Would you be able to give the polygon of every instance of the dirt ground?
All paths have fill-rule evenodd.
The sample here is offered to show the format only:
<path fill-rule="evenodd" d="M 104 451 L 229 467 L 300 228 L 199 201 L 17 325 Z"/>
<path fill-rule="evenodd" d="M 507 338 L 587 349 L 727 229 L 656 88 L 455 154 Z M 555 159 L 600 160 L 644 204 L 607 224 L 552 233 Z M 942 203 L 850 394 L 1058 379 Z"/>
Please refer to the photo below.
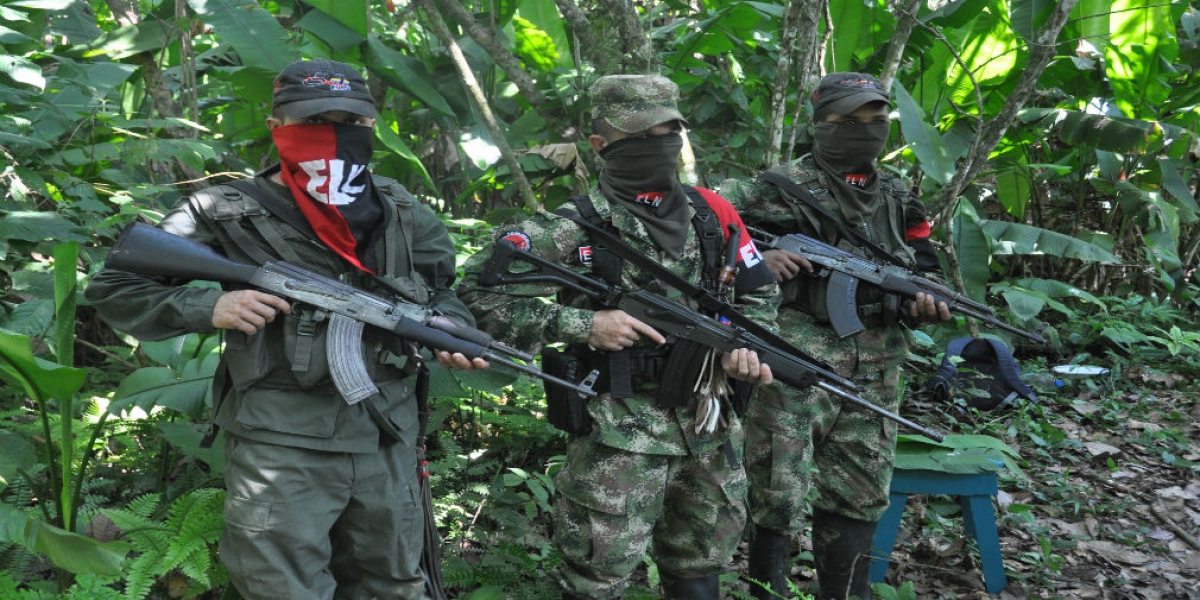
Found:
<path fill-rule="evenodd" d="M 886 583 L 897 587 L 911 581 L 913 593 L 898 598 L 937 599 L 997 598 L 1001 600 L 1029 598 L 1083 600 L 1137 599 L 1148 600 L 1200 599 L 1200 443 L 1200 393 L 1196 383 L 1176 377 L 1133 372 L 1125 377 L 1142 378 L 1158 392 L 1071 391 L 1042 399 L 1036 418 L 987 414 L 992 430 L 1033 429 L 1012 436 L 1024 442 L 1015 447 L 1026 461 L 1025 479 L 1002 476 L 996 503 L 998 528 L 1008 586 L 996 596 L 986 593 L 978 555 L 966 539 L 956 501 L 948 497 L 910 496 Z M 815 579 L 806 535 L 791 578 L 803 589 Z"/>

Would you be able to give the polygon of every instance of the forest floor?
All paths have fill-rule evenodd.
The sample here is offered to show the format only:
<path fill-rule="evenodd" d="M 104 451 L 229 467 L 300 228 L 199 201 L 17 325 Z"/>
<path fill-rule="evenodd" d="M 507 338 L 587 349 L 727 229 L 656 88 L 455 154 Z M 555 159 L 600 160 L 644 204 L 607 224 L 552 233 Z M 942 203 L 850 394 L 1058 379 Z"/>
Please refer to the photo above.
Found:
<path fill-rule="evenodd" d="M 956 502 L 947 497 L 910 497 L 886 583 L 895 587 L 876 597 L 905 599 L 984 598 L 1200 600 L 1200 393 L 1197 382 L 1180 377 L 1126 369 L 1119 386 L 1089 386 L 1042 395 L 1041 402 L 994 413 L 962 412 L 918 403 L 906 404 L 904 412 L 918 414 L 926 425 L 951 421 L 961 433 L 985 433 L 1000 437 L 1021 454 L 1024 477 L 1002 474 L 996 503 L 999 538 L 1009 585 L 999 594 L 986 593 L 977 552 L 966 540 Z M 808 539 L 804 535 L 792 578 L 802 590 L 811 587 L 814 576 Z M 911 593 L 898 587 L 911 582 Z"/>

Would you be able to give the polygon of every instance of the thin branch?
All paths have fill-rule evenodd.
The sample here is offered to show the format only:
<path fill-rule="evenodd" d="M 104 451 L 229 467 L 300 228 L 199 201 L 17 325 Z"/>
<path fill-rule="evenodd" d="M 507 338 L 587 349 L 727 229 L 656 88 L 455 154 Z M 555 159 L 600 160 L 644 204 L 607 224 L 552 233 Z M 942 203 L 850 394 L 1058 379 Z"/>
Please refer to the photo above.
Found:
<path fill-rule="evenodd" d="M 1055 55 L 1056 40 L 1078 0 L 1064 0 L 1055 4 L 1053 11 L 1042 29 L 1035 33 L 1036 40 L 1031 42 L 1030 57 L 1016 84 L 1000 112 L 986 124 L 968 153 L 968 158 L 939 193 L 940 204 L 944 205 L 961 194 L 986 163 L 988 156 L 1004 135 L 1018 112 L 1033 94 L 1038 80 Z"/>
<path fill-rule="evenodd" d="M 493 142 L 500 151 L 502 160 L 509 169 L 514 182 L 526 208 L 531 211 L 537 210 L 539 204 L 528 181 L 504 135 L 472 71 L 455 39 L 434 4 L 434 0 L 420 0 L 421 5 L 432 28 L 437 36 L 450 53 L 463 84 L 469 92 L 469 97 L 479 112 L 489 131 Z"/>
<path fill-rule="evenodd" d="M 495 38 L 490 31 L 478 25 L 474 17 L 459 0 L 436 0 L 437 5 L 454 19 L 472 39 L 488 52 L 493 61 L 509 78 L 530 104 L 536 107 L 545 102 L 545 97 L 537 88 L 535 82 L 524 69 L 517 58 L 509 49 Z"/>

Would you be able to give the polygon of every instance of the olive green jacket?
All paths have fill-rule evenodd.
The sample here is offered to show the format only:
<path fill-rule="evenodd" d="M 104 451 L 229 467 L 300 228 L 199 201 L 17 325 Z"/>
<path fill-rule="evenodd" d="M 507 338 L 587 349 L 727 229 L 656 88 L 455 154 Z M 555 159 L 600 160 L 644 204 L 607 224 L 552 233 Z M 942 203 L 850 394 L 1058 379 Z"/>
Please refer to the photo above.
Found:
<path fill-rule="evenodd" d="M 364 360 L 380 393 L 352 406 L 342 399 L 329 376 L 324 340 L 327 314 L 304 305 L 294 305 L 291 315 L 281 315 L 253 336 L 226 329 L 223 366 L 228 368 L 228 386 L 214 392 L 215 422 L 228 433 L 256 441 L 325 451 L 368 452 L 378 449 L 381 434 L 366 405 L 371 402 L 410 445 L 416 437 L 417 419 L 411 376 L 397 366 L 394 337 L 369 328 L 363 338 Z M 377 294 L 403 295 L 471 326 L 475 320 L 451 288 L 456 278 L 455 250 L 440 219 L 395 182 L 376 177 L 376 188 L 384 209 L 383 223 L 370 240 L 370 251 L 380 271 L 378 280 L 362 273 L 339 256 L 267 211 L 243 194 L 231 193 L 229 186 L 217 186 L 183 199 L 160 223 L 160 228 L 210 246 L 237 262 L 259 264 L 228 234 L 228 218 L 259 248 L 276 259 L 294 263 Z M 223 290 L 104 268 L 93 278 L 84 295 L 108 324 L 147 342 L 192 333 L 213 333 L 212 313 Z M 259 190 L 275 194 L 287 207 L 296 208 L 285 188 L 259 176 L 255 181 Z"/>

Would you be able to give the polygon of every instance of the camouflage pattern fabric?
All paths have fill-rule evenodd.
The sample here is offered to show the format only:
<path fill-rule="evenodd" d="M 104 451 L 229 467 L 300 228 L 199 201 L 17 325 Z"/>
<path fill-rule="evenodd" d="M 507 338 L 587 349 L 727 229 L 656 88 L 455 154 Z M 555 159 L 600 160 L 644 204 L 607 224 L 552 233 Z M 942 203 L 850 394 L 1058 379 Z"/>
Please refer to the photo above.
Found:
<path fill-rule="evenodd" d="M 895 423 L 813 387 L 803 390 L 775 384 L 760 388 L 743 420 L 746 431 L 746 466 L 750 484 L 750 518 L 756 525 L 783 532 L 799 531 L 804 521 L 806 495 L 815 487 L 814 507 L 861 521 L 877 521 L 887 508 L 896 433 Z M 899 405 L 899 368 L 907 347 L 904 329 L 897 327 L 871 329 L 849 339 L 838 339 L 829 327 L 816 323 L 800 310 L 781 309 L 779 324 L 784 336 L 804 350 L 831 363 L 836 371 L 864 386 L 861 397 L 887 410 L 896 411 Z"/>
<path fill-rule="evenodd" d="M 558 502 L 555 544 L 565 557 L 556 574 L 565 591 L 585 597 L 606 598 L 623 590 L 647 546 L 663 571 L 682 577 L 726 572 L 744 526 L 745 475 L 740 466 L 727 464 L 727 451 L 740 462 L 741 426 L 727 404 L 722 408 L 730 423 L 711 434 L 695 432 L 696 402 L 679 409 L 661 409 L 647 388 L 638 388 L 636 396 L 617 400 L 606 394 L 592 400 L 588 408 L 594 426 L 591 434 L 568 441 L 568 462 L 557 476 Z M 587 298 L 555 284 L 516 284 L 487 288 L 479 285 L 479 276 L 491 255 L 490 244 L 467 261 L 459 295 L 477 317 L 478 326 L 504 342 L 534 353 L 549 343 L 586 344 L 595 309 Z M 592 276 L 585 262 L 590 239 L 573 221 L 542 211 L 519 225 L 495 230 L 493 238 L 508 240 L 571 269 Z M 699 244 L 690 224 L 681 260 L 672 260 L 654 244 L 639 220 L 623 207 L 611 205 L 595 187 L 589 194 L 598 214 L 615 225 L 629 245 L 689 280 L 698 282 L 702 268 Z M 735 299 L 746 315 L 762 322 L 774 322 L 778 300 L 778 287 L 771 284 Z M 682 301 L 678 291 L 663 288 L 643 272 L 626 264 L 620 284 L 626 289 L 650 288 Z M 532 268 L 518 261 L 512 271 Z"/>
<path fill-rule="evenodd" d="M 894 458 L 896 426 L 891 421 L 815 389 L 799 390 L 775 384 L 759 389 L 745 417 L 747 473 L 750 481 L 749 504 L 750 519 L 757 525 L 785 533 L 801 530 L 806 498 L 815 487 L 814 507 L 857 520 L 877 521 L 886 509 Z M 840 340 L 826 324 L 786 303 L 780 308 L 778 324 L 782 337 L 833 365 L 838 373 L 865 386 L 861 397 L 894 412 L 899 408 L 899 366 L 907 354 L 909 334 L 903 325 L 872 328 L 850 339 Z M 726 180 L 718 191 L 733 203 L 749 225 L 825 238 L 817 213 L 784 197 L 775 186 L 752 181 Z M 913 221 L 925 220 L 924 206 L 910 196 L 899 179 L 880 171 L 882 203 L 873 222 L 887 222 L 885 238 L 873 240 L 886 248 L 900 250 L 904 243 L 903 232 Z M 805 157 L 775 168 L 816 193 L 818 199 L 833 201 L 822 189 L 824 175 Z M 785 286 L 785 296 L 794 296 L 807 279 L 802 275 Z M 906 249 L 898 253 L 904 259 L 908 254 Z"/>
<path fill-rule="evenodd" d="M 687 123 L 677 108 L 679 89 L 671 80 L 659 75 L 610 75 L 598 79 L 588 92 L 592 100 L 592 114 L 595 119 L 603 119 L 617 129 L 626 133 L 637 133 L 648 130 L 657 125 L 675 120 Z"/>
<path fill-rule="evenodd" d="M 562 589 L 593 598 L 618 598 L 628 585 L 629 576 L 641 563 L 648 548 L 660 571 L 683 579 L 723 573 L 743 532 L 746 516 L 744 501 L 747 485 L 746 476 L 740 465 L 731 465 L 723 448 L 716 448 L 702 454 L 679 456 L 627 452 L 600 444 L 590 437 L 580 437 L 569 443 L 566 463 L 555 478 L 557 494 L 554 516 L 554 540 L 565 561 L 555 575 Z M 743 438 L 735 423 L 729 442 L 738 448 Z"/>

